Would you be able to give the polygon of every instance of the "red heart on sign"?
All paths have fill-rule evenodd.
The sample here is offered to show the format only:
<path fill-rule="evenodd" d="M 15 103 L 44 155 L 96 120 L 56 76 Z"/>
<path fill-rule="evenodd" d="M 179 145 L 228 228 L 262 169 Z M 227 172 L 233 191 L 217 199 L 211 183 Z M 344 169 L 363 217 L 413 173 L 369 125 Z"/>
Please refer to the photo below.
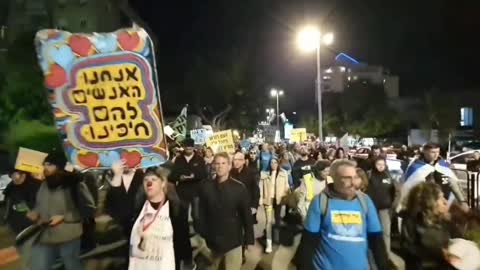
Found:
<path fill-rule="evenodd" d="M 89 152 L 85 154 L 79 154 L 78 156 L 78 160 L 84 167 L 88 168 L 97 167 L 99 164 L 99 156 L 95 153 Z"/>
<path fill-rule="evenodd" d="M 126 166 L 129 168 L 133 168 L 140 164 L 142 157 L 140 152 L 136 151 L 128 152 L 129 151 L 125 151 L 121 153 L 121 158 L 125 160 L 126 162 Z"/>
<path fill-rule="evenodd" d="M 45 84 L 47 88 L 53 89 L 58 88 L 66 83 L 67 83 L 67 74 L 65 70 L 60 66 L 57 64 L 52 64 L 50 67 L 50 73 L 46 76 L 45 80 Z"/>
<path fill-rule="evenodd" d="M 69 39 L 69 44 L 72 50 L 72 51 L 81 56 L 87 56 L 91 54 L 92 50 L 92 44 L 88 38 L 83 36 L 77 35 L 72 35 Z"/>
<path fill-rule="evenodd" d="M 118 34 L 118 40 L 120 45 L 123 50 L 134 51 L 140 43 L 140 38 L 137 32 L 131 34 L 127 32 L 122 32 Z"/>

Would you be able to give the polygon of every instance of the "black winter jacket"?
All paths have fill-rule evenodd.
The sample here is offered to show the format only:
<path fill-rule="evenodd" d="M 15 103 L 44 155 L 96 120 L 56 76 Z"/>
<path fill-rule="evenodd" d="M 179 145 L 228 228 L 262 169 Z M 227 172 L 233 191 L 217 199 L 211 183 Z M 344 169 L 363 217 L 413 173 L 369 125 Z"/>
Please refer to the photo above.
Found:
<path fill-rule="evenodd" d="M 369 174 L 369 180 L 368 187 L 366 192 L 371 198 L 377 210 L 391 209 L 396 198 L 397 192 L 395 181 L 388 172 L 379 172 L 373 169 Z"/>
<path fill-rule="evenodd" d="M 405 260 L 406 270 L 451 270 L 455 269 L 444 258 L 442 249 L 447 248 L 450 239 L 462 237 L 452 224 L 445 222 L 439 224 L 426 226 L 419 221 L 411 217 L 404 217 L 402 221 L 401 246 L 403 260 Z"/>
<path fill-rule="evenodd" d="M 258 209 L 260 195 L 259 184 L 258 174 L 253 170 L 249 168 L 244 166 L 240 172 L 236 169 L 232 169 L 230 173 L 233 178 L 238 180 L 244 184 L 247 190 L 249 197 L 249 204 L 251 208 Z"/>
<path fill-rule="evenodd" d="M 249 203 L 249 197 L 245 186 L 240 181 L 230 178 L 222 183 L 218 183 L 217 180 L 204 182 L 199 193 L 198 208 L 198 216 L 196 216 L 196 229 L 206 240 L 208 247 L 217 253 L 225 253 L 237 247 L 247 245 L 254 245 L 254 240 L 253 221 Z"/>
<path fill-rule="evenodd" d="M 139 192 L 143 190 L 143 176 L 144 174 L 142 170 L 137 170 L 135 173 L 128 191 L 127 192 L 123 183 L 118 187 L 114 187 L 110 186 L 107 193 L 105 205 L 106 213 L 112 217 L 122 228 L 125 237 L 129 239 L 131 230 L 134 224 L 134 219 L 132 222 L 132 219 L 135 214 L 135 203 L 136 197 Z"/>

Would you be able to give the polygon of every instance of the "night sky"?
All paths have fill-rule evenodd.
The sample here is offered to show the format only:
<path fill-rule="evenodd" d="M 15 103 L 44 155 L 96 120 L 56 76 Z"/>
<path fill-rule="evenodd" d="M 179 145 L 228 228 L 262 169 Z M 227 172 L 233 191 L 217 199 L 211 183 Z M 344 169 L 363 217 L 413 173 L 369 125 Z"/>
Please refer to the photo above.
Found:
<path fill-rule="evenodd" d="M 269 87 L 275 86 L 284 89 L 286 94 L 297 98 L 281 101 L 286 110 L 297 110 L 298 104 L 313 104 L 315 69 L 314 55 L 301 53 L 295 46 L 295 31 L 306 23 L 317 23 L 324 29 L 335 33 L 335 43 L 329 48 L 322 48 L 322 65 L 330 64 L 337 53 L 344 52 L 363 62 L 388 68 L 392 73 L 400 76 L 401 95 L 411 95 L 433 87 L 450 91 L 475 88 L 479 87 L 478 65 L 480 58 L 478 54 L 478 38 L 480 2 L 475 0 L 335 0 L 318 1 L 306 0 L 246 0 L 240 1 L 222 0 L 170 1 L 146 0 L 131 0 L 133 6 L 155 34 L 159 42 L 157 48 L 160 83 L 163 95 L 169 96 L 184 80 L 193 59 L 199 55 L 215 61 L 223 52 L 233 48 L 249 51 L 253 59 L 252 66 L 260 94 L 266 96 Z M 184 90 L 182 98 L 188 99 L 188 91 Z"/>

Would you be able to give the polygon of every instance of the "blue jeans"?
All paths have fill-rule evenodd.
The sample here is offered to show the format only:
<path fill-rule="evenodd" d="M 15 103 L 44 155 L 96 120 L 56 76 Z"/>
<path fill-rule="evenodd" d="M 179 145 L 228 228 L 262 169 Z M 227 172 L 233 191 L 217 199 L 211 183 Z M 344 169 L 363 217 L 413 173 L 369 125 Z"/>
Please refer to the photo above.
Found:
<path fill-rule="evenodd" d="M 85 268 L 79 258 L 80 252 L 80 239 L 60 244 L 43 244 L 37 243 L 33 245 L 32 252 L 32 270 L 50 270 L 55 263 L 57 262 L 57 258 L 60 257 L 64 265 L 66 270 L 82 270 Z"/>

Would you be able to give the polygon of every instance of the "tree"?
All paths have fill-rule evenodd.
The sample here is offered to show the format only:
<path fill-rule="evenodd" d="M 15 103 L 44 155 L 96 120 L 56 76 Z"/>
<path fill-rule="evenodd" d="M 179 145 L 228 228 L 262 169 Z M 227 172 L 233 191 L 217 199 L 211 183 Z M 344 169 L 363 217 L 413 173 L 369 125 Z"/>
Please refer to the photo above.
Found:
<path fill-rule="evenodd" d="M 453 95 L 446 95 L 439 90 L 434 88 L 426 92 L 424 96 L 424 103 L 425 113 L 423 118 L 421 121 L 421 128 L 428 132 L 432 129 L 437 129 L 440 133 L 440 137 L 448 138 L 448 134 L 454 131 L 458 126 L 459 115 L 455 113 L 458 109 L 457 105 L 458 103 L 457 96 Z"/>
<path fill-rule="evenodd" d="M 18 38 L 9 48 L 4 71 L 2 87 L 0 94 L 0 125 L 6 128 L 1 135 L 5 136 L 5 132 L 10 128 L 23 120 L 35 120 L 44 125 L 52 125 L 52 110 L 48 102 L 45 88 L 43 86 L 43 80 L 42 73 L 37 63 L 35 52 L 33 45 L 33 33 L 25 33 Z M 30 129 L 30 132 L 34 133 L 35 129 Z"/>
<path fill-rule="evenodd" d="M 326 100 L 328 113 L 324 116 L 324 127 L 327 132 L 340 136 L 345 133 L 356 134 L 362 136 L 379 136 L 384 135 L 393 131 L 403 124 L 401 117 L 399 117 L 396 111 L 389 106 L 387 97 L 384 91 L 383 85 L 374 84 L 367 81 L 356 81 L 348 85 L 343 93 L 327 95 Z"/>
<path fill-rule="evenodd" d="M 211 125 L 214 130 L 220 130 L 229 127 L 240 129 L 252 129 L 255 125 L 260 116 L 260 111 L 261 105 L 253 85 L 253 80 L 249 64 L 248 52 L 241 52 L 234 50 L 227 54 L 223 61 L 208 61 L 204 58 L 197 57 L 187 75 L 186 81 L 185 85 L 186 89 L 194 89 L 197 91 L 191 91 L 197 112 L 205 122 Z"/>
<path fill-rule="evenodd" d="M 53 125 L 48 125 L 36 120 L 20 120 L 20 121 L 10 124 L 9 129 L 5 137 L 5 142 L 11 158 L 14 158 L 19 147 L 24 147 L 47 153 L 54 151 L 60 152 L 63 149 L 57 131 Z"/>

